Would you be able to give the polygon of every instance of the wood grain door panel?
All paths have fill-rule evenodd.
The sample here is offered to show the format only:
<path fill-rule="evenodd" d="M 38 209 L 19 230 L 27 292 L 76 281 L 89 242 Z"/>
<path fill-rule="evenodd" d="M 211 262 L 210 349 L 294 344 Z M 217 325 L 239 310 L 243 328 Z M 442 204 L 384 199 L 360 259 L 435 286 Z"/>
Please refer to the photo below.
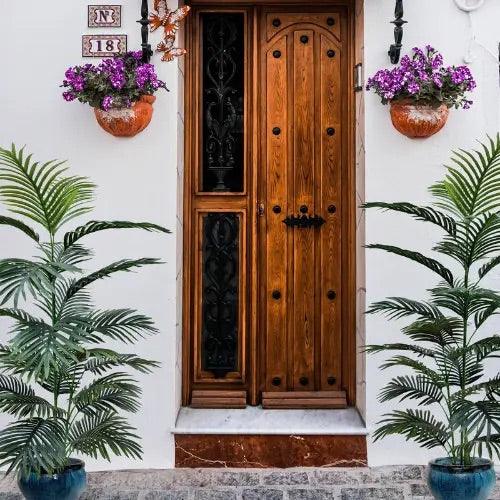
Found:
<path fill-rule="evenodd" d="M 266 272 L 265 298 L 262 313 L 265 318 L 265 386 L 267 407 L 277 407 L 272 400 L 272 393 L 279 397 L 279 407 L 287 404 L 281 393 L 290 393 L 290 407 L 297 407 L 297 399 L 292 393 L 305 391 L 310 394 L 342 389 L 341 361 L 342 289 L 341 284 L 342 264 L 342 199 L 341 195 L 342 173 L 342 147 L 343 111 L 341 23 L 339 13 L 299 13 L 274 11 L 266 14 L 263 35 L 261 86 L 266 105 L 262 108 L 262 148 L 264 152 L 265 178 L 260 181 L 261 191 L 266 207 L 264 240 L 261 244 L 261 262 Z M 325 223 L 321 228 L 289 228 L 282 222 L 288 214 L 324 217 Z M 307 406 L 314 406 L 314 397 L 299 399 Z"/>

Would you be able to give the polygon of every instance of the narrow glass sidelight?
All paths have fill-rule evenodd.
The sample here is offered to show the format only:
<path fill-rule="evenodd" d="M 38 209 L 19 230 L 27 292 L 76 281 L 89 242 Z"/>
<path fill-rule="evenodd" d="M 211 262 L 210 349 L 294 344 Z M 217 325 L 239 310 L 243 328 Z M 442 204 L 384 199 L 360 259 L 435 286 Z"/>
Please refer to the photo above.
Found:
<path fill-rule="evenodd" d="M 239 218 L 236 213 L 219 212 L 206 214 L 203 218 L 202 235 L 203 235 L 202 252 L 202 370 L 212 372 L 216 378 L 224 378 L 226 374 L 237 370 L 238 361 L 239 287 Z"/>
<path fill-rule="evenodd" d="M 201 15 L 202 31 L 202 48 L 203 60 L 202 64 L 203 150 L 202 175 L 202 192 L 242 192 L 244 188 L 244 36 L 244 15 L 240 13 L 205 13 Z"/>

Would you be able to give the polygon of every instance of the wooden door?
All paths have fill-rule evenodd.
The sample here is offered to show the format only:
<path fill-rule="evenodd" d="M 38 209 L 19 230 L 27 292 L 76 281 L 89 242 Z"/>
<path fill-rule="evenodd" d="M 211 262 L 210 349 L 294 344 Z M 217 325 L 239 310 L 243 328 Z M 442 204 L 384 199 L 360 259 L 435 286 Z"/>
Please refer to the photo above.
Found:
<path fill-rule="evenodd" d="M 186 99 L 186 162 L 184 191 L 183 404 L 202 407 L 239 407 L 260 403 L 269 408 L 304 407 L 337 408 L 354 402 L 354 251 L 354 180 L 352 156 L 352 94 L 350 27 L 352 19 L 349 0 L 334 0 L 332 5 L 322 7 L 246 5 L 208 5 L 205 0 L 194 6 L 187 24 Z"/>
<path fill-rule="evenodd" d="M 346 89 L 342 87 L 343 55 L 341 40 L 342 19 L 338 13 L 325 10 L 312 13 L 281 11 L 264 12 L 262 22 L 261 54 L 262 124 L 261 138 L 263 152 L 260 193 L 266 207 L 261 221 L 262 229 L 260 270 L 264 272 L 262 310 L 265 364 L 264 405 L 270 407 L 317 406 L 345 406 L 345 394 L 337 392 L 342 388 L 341 371 L 342 349 L 342 228 L 343 206 L 341 196 L 342 172 L 343 99 Z"/>

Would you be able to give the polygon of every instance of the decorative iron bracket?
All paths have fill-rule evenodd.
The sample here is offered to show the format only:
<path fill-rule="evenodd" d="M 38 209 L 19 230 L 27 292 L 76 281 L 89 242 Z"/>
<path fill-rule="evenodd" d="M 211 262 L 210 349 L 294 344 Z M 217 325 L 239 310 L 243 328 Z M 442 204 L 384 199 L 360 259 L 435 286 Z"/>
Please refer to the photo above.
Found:
<path fill-rule="evenodd" d="M 141 19 L 137 21 L 141 26 L 141 36 L 142 44 L 141 42 L 142 52 L 142 63 L 149 63 L 153 52 L 151 46 L 148 42 L 149 30 L 149 13 L 148 0 L 142 0 L 141 11 Z"/>
<path fill-rule="evenodd" d="M 290 215 L 286 217 L 282 222 L 289 227 L 306 228 L 317 228 L 322 226 L 326 222 L 321 216 L 315 215 L 313 216 L 304 214 L 302 215 Z"/>
<path fill-rule="evenodd" d="M 395 25 L 394 31 L 394 35 L 395 43 L 391 45 L 388 53 L 390 57 L 392 64 L 398 64 L 400 58 L 402 46 L 403 34 L 403 27 L 408 21 L 403 20 L 404 12 L 403 0 L 396 0 L 395 13 L 395 20 L 390 22 Z"/>

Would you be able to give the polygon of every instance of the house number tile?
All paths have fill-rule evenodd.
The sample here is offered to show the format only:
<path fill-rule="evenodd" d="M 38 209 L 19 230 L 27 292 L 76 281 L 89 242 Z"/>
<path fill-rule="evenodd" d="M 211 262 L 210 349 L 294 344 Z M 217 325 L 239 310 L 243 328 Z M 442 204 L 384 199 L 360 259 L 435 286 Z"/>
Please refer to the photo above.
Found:
<path fill-rule="evenodd" d="M 88 27 L 121 27 L 121 5 L 88 5 Z"/>
<path fill-rule="evenodd" d="M 109 57 L 114 55 L 123 53 L 127 51 L 127 35 L 122 34 L 118 35 L 82 35 L 82 57 Z"/>

